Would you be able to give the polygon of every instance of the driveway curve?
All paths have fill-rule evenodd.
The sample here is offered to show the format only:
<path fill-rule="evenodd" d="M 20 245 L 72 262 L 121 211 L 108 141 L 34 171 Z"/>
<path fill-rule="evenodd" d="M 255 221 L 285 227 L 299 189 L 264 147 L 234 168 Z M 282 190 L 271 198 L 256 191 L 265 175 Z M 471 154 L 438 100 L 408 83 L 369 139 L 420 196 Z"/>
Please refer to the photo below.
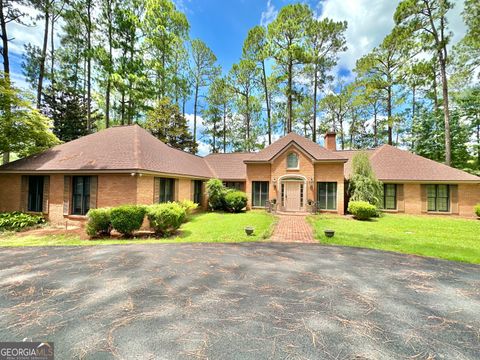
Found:
<path fill-rule="evenodd" d="M 54 341 L 58 359 L 306 359 L 434 359 L 480 359 L 480 266 L 363 249 L 323 246 L 311 244 L 247 243 L 243 244 L 184 244 L 25 248 L 0 248 L 0 342 L 25 339 Z"/>

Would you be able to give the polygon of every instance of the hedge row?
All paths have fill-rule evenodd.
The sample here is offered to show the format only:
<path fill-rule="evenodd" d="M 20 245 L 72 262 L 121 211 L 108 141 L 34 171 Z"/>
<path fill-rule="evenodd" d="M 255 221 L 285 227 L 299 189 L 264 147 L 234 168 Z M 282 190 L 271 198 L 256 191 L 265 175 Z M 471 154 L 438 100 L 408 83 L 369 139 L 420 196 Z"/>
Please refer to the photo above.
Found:
<path fill-rule="evenodd" d="M 150 227 L 159 236 L 169 236 L 179 228 L 182 223 L 186 221 L 188 216 L 198 205 L 190 201 L 183 201 L 181 202 L 171 202 L 146 206 L 138 205 L 124 205 L 112 208 L 106 208 L 92 209 L 87 213 L 88 221 L 86 227 L 86 232 L 90 237 L 109 236 L 113 228 L 127 238 L 132 236 L 135 231 L 139 230 L 146 216 L 149 221 Z"/>

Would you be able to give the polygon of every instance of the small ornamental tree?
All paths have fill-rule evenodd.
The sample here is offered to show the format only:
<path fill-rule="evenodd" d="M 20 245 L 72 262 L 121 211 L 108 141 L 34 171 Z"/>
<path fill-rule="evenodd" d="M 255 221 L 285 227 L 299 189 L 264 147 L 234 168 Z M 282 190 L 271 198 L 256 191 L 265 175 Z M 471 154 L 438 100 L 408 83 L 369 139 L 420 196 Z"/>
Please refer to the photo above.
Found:
<path fill-rule="evenodd" d="M 353 157 L 352 162 L 352 172 L 349 183 L 349 187 L 350 201 L 364 201 L 369 203 L 378 207 L 381 203 L 383 190 L 382 184 L 376 177 L 371 166 L 367 152 L 360 152 Z"/>

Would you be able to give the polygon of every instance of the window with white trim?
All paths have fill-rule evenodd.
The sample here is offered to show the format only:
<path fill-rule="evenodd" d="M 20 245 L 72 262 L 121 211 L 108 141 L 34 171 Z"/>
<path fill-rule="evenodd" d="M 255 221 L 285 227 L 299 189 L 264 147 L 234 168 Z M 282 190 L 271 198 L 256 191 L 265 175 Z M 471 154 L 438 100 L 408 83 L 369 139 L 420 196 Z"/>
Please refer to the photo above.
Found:
<path fill-rule="evenodd" d="M 299 161 L 298 154 L 292 152 L 287 155 L 287 169 L 298 169 L 299 165 Z"/>

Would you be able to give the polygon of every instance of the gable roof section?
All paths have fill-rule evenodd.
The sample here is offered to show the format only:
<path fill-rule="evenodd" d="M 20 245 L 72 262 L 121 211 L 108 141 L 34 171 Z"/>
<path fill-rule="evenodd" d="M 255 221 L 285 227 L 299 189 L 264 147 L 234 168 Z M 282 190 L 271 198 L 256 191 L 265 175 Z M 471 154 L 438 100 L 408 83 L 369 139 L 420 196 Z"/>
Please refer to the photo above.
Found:
<path fill-rule="evenodd" d="M 278 140 L 259 152 L 254 154 L 250 159 L 246 160 L 246 162 L 266 162 L 270 161 L 288 147 L 292 142 L 302 149 L 315 161 L 334 161 L 345 162 L 347 159 L 335 152 L 331 151 L 304 137 L 298 134 L 292 132 Z"/>
<path fill-rule="evenodd" d="M 109 128 L 54 147 L 44 152 L 6 164 L 0 167 L 0 171 L 26 171 L 58 172 L 65 171 L 108 171 L 112 172 L 119 171 L 148 171 L 160 173 L 209 178 L 213 176 L 212 172 L 204 158 L 175 149 L 163 143 L 138 125 L 125 126 Z"/>
<path fill-rule="evenodd" d="M 246 165 L 244 161 L 249 159 L 255 154 L 251 153 L 216 153 L 208 155 L 204 158 L 217 178 L 224 180 L 246 181 Z"/>
<path fill-rule="evenodd" d="M 373 150 L 367 150 L 373 169 L 378 179 L 382 181 L 400 181 L 451 182 L 469 182 L 480 183 L 480 177 L 468 173 L 437 162 L 398 148 L 388 145 L 383 145 Z M 344 166 L 345 177 L 349 178 L 351 174 L 351 160 L 357 151 L 341 151 L 349 160 Z"/>

